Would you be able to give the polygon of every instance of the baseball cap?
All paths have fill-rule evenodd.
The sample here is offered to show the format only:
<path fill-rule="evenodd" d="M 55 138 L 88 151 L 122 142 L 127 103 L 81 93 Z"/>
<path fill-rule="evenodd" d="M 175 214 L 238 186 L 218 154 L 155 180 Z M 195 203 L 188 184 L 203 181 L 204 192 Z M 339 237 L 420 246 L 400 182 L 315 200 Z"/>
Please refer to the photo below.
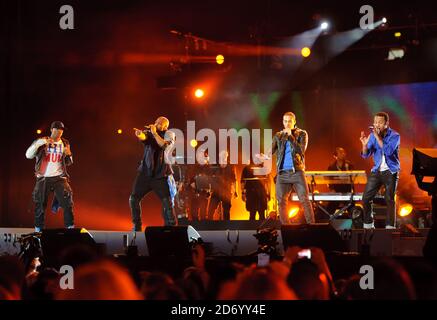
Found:
<path fill-rule="evenodd" d="M 53 122 L 52 123 L 50 129 L 56 128 L 57 129 L 67 130 L 66 129 L 64 125 L 61 121 L 55 121 Z"/>

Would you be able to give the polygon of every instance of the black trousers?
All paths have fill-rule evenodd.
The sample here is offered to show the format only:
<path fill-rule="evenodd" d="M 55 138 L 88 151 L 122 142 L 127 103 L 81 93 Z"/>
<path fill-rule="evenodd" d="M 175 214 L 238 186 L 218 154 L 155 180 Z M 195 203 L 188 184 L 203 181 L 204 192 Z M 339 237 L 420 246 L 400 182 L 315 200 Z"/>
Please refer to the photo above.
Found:
<path fill-rule="evenodd" d="M 202 192 L 197 193 L 196 191 L 192 193 L 190 210 L 191 216 L 191 220 L 193 221 L 206 220 L 207 216 L 207 210 L 209 195 L 202 191 Z"/>
<path fill-rule="evenodd" d="M 397 186 L 399 176 L 397 172 L 392 174 L 389 170 L 381 172 L 371 172 L 368 179 L 363 196 L 364 217 L 363 222 L 366 224 L 373 224 L 373 200 L 375 196 L 383 184 L 385 187 L 385 200 L 387 205 L 386 220 L 386 226 L 395 226 L 396 209 L 395 204 L 395 197 Z"/>
<path fill-rule="evenodd" d="M 259 219 L 260 220 L 265 220 L 265 213 L 267 209 L 267 197 L 257 190 L 250 190 L 250 189 L 246 191 L 246 210 L 249 211 L 250 217 L 249 215 L 249 220 L 256 220 L 256 214 L 258 211 Z"/>
<path fill-rule="evenodd" d="M 208 218 L 209 220 L 213 220 L 213 215 L 215 210 L 221 202 L 222 203 L 223 211 L 223 220 L 230 220 L 230 213 L 231 203 L 230 196 L 226 197 L 215 192 L 211 195 L 211 197 L 209 202 L 208 211 Z"/>
<path fill-rule="evenodd" d="M 73 206 L 73 193 L 67 177 L 57 177 L 53 177 L 37 178 L 32 196 L 35 207 L 35 227 L 43 229 L 45 224 L 45 214 L 49 193 L 54 192 L 56 198 L 63 210 L 64 214 L 64 227 L 70 227 L 74 225 Z"/>
<path fill-rule="evenodd" d="M 148 193 L 152 191 L 160 198 L 162 205 L 162 214 L 165 226 L 172 226 L 177 225 L 177 220 L 173 208 L 173 204 L 171 200 L 169 187 L 167 177 L 157 178 L 151 177 L 147 177 L 141 170 L 137 175 L 134 182 L 132 191 L 129 200 L 134 228 L 135 231 L 142 231 L 141 208 L 141 201 Z"/>

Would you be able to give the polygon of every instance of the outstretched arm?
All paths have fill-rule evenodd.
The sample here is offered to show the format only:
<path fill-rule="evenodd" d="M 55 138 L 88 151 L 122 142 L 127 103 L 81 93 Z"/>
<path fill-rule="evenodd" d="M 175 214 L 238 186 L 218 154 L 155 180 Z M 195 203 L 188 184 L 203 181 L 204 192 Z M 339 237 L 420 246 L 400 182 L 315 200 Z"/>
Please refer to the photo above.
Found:
<path fill-rule="evenodd" d="M 278 148 L 277 143 L 277 137 L 276 134 L 273 138 L 272 144 L 270 150 L 265 154 L 261 153 L 256 155 L 256 159 L 257 158 L 262 161 L 263 161 L 271 159 L 272 155 L 276 153 Z"/>
<path fill-rule="evenodd" d="M 147 138 L 146 134 L 143 131 L 136 128 L 134 128 L 135 134 L 136 137 L 141 141 L 145 141 Z"/>

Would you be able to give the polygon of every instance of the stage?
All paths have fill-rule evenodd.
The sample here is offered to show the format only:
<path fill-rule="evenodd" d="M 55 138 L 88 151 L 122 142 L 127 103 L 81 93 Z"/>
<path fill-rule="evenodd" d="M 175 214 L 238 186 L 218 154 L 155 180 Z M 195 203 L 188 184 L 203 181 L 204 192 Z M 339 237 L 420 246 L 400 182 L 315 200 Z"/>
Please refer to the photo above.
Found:
<path fill-rule="evenodd" d="M 418 234 L 407 234 L 399 229 L 388 230 L 384 229 L 365 230 L 361 229 L 342 229 L 331 227 L 325 224 L 317 224 L 308 226 L 290 225 L 277 229 L 277 251 L 281 256 L 284 251 L 284 240 L 289 245 L 300 245 L 304 243 L 310 246 L 318 246 L 327 251 L 353 255 L 382 256 L 402 256 L 421 257 L 423 248 L 429 229 L 417 229 Z M 241 257 L 248 256 L 256 252 L 258 248 L 258 240 L 254 237 L 260 225 L 258 221 L 254 222 L 248 221 L 231 221 L 227 222 L 221 221 L 213 222 L 199 223 L 193 225 L 194 229 L 198 232 L 208 249 L 208 255 L 212 257 Z M 87 230 L 106 255 L 125 255 L 129 246 L 136 246 L 140 256 L 149 256 L 149 250 L 144 231 L 135 233 L 129 231 Z M 17 254 L 20 250 L 20 245 L 17 241 L 20 236 L 34 232 L 33 228 L 0 228 L 0 255 L 7 254 Z M 166 244 L 178 248 L 188 245 L 188 241 L 179 241 Z M 166 236 L 158 233 L 158 237 L 163 240 L 161 247 L 165 247 Z M 155 251 L 160 249 L 159 242 Z M 163 233 L 166 227 L 161 227 Z M 173 230 L 165 230 L 171 233 Z"/>

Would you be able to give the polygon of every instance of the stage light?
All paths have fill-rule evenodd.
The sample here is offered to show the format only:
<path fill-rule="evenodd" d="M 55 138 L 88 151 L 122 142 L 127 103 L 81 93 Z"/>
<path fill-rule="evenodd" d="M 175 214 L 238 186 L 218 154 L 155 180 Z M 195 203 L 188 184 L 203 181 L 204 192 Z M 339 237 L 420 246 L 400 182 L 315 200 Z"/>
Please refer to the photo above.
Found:
<path fill-rule="evenodd" d="M 327 30 L 329 27 L 329 23 L 325 21 L 323 22 L 322 22 L 320 26 L 321 30 Z"/>
<path fill-rule="evenodd" d="M 122 129 L 118 129 L 117 132 L 118 134 L 122 134 L 123 130 L 122 132 Z"/>
<path fill-rule="evenodd" d="M 224 56 L 220 54 L 216 56 L 216 63 L 220 65 L 224 63 Z"/>
<path fill-rule="evenodd" d="M 383 24 L 387 23 L 387 18 L 385 17 L 382 18 L 382 22 Z"/>
<path fill-rule="evenodd" d="M 195 90 L 194 95 L 195 97 L 199 99 L 204 97 L 205 93 L 204 90 L 203 90 L 199 88 Z"/>
<path fill-rule="evenodd" d="M 388 56 L 387 56 L 386 60 L 390 61 L 398 59 L 402 59 L 404 57 L 405 53 L 405 49 L 403 48 L 390 48 L 388 52 Z"/>
<path fill-rule="evenodd" d="M 304 58 L 308 58 L 306 57 L 310 56 L 311 52 L 310 48 L 306 47 L 304 47 L 303 49 L 302 47 L 301 53 Z"/>
<path fill-rule="evenodd" d="M 43 132 L 39 129 L 37 129 L 36 132 L 37 134 L 41 134 Z"/>
<path fill-rule="evenodd" d="M 190 144 L 193 149 L 194 148 L 198 145 L 198 144 L 197 140 L 193 139 L 190 141 Z"/>
<path fill-rule="evenodd" d="M 413 206 L 411 204 L 407 203 L 401 205 L 399 209 L 399 215 L 400 217 L 404 217 L 408 216 L 412 213 L 413 209 Z"/>
<path fill-rule="evenodd" d="M 400 38 L 402 34 L 400 33 L 402 32 L 395 32 L 394 35 L 396 38 Z"/>
<path fill-rule="evenodd" d="M 297 206 L 292 206 L 289 211 L 288 217 L 290 218 L 288 219 L 291 219 L 295 217 L 299 212 L 300 208 Z"/>

